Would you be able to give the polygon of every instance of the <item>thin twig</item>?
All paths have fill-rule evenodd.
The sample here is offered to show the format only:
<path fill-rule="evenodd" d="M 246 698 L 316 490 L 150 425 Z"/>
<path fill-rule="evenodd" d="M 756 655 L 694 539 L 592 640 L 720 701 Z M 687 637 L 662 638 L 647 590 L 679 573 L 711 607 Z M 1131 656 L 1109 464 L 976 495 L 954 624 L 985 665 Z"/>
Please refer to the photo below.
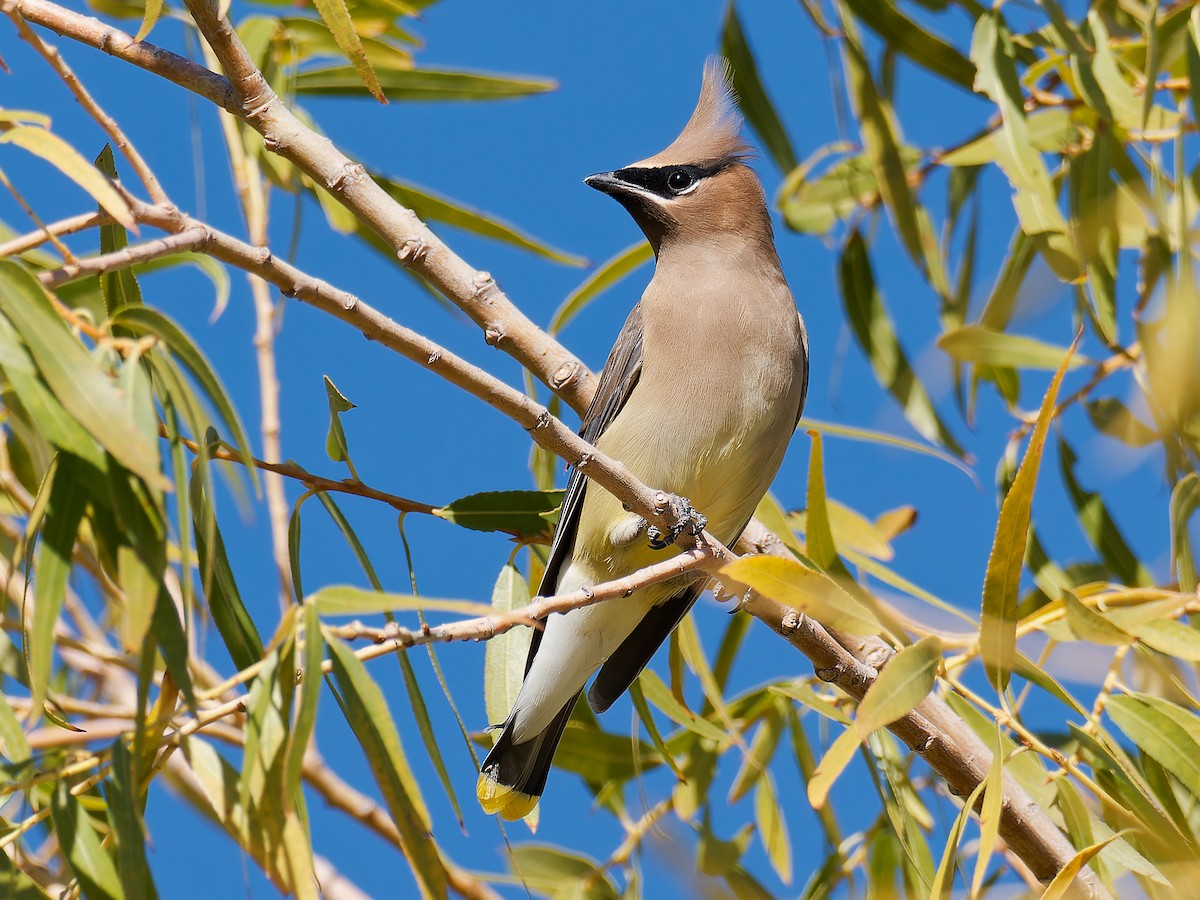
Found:
<path fill-rule="evenodd" d="M 149 196 L 154 203 L 168 203 L 169 199 L 149 166 L 113 118 L 107 114 L 80 81 L 55 47 L 44 42 L 15 11 L 9 9 L 8 14 L 17 26 L 20 36 L 42 56 L 55 71 L 78 102 L 92 117 L 126 158 L 146 189 Z"/>
<path fill-rule="evenodd" d="M 57 269 L 39 273 L 38 277 L 43 285 L 52 288 L 86 277 L 123 269 L 164 256 L 192 250 L 201 250 L 209 238 L 208 232 L 202 228 L 195 227 L 144 243 L 130 246 L 114 252 L 67 264 Z"/>
<path fill-rule="evenodd" d="M 60 237 L 112 222 L 111 216 L 107 212 L 99 211 L 70 217 L 45 225 L 42 229 L 25 234 L 0 244 L 0 259 L 23 253 L 36 248 L 53 237 Z"/>

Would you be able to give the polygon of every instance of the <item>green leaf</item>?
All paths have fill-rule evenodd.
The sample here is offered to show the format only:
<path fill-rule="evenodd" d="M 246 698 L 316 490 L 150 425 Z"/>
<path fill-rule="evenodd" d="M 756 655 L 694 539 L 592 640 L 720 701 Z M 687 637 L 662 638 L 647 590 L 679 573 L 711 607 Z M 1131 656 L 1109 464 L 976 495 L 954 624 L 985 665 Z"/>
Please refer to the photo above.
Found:
<path fill-rule="evenodd" d="M 770 774 L 766 773 L 758 782 L 755 794 L 755 819 L 759 835 L 772 866 L 783 883 L 790 885 L 792 880 L 792 862 L 791 847 L 783 812 L 783 807 L 779 800 Z"/>
<path fill-rule="evenodd" d="M 115 271 L 101 274 L 99 279 L 106 310 L 111 314 L 120 307 L 127 305 L 140 305 L 142 301 L 141 291 L 133 271 L 129 268 L 121 268 Z M 119 223 L 109 223 L 100 226 L 100 254 L 106 254 L 116 252 L 129 246 L 126 228 Z M 118 179 L 112 147 L 107 143 L 93 165 L 111 180 Z M 161 0 L 148 0 L 146 7 L 146 19 L 142 27 L 148 31 L 147 21 L 152 25 L 161 9 Z M 144 34 L 136 39 L 143 40 Z"/>
<path fill-rule="evenodd" d="M 238 456 L 252 482 L 257 485 L 257 471 L 251 451 L 252 445 L 249 436 L 239 415 L 215 369 L 200 348 L 178 324 L 159 310 L 142 306 L 132 307 L 126 306 L 113 315 L 112 321 L 139 335 L 154 335 L 170 350 L 172 359 L 177 359 L 190 373 L 220 416 L 233 438 Z"/>
<path fill-rule="evenodd" d="M 797 430 L 817 432 L 826 436 L 831 436 L 889 447 L 928 456 L 948 463 L 970 478 L 978 487 L 979 483 L 973 470 L 960 459 L 934 446 L 924 444 L 888 433 L 860 427 L 843 425 L 804 417 L 798 421 Z"/>
<path fill-rule="evenodd" d="M 860 737 L 856 728 L 847 728 L 834 742 L 830 747 L 808 781 L 807 794 L 810 805 L 818 811 L 823 808 L 830 789 L 852 759 L 860 744 Z"/>
<path fill-rule="evenodd" d="M 549 334 L 556 335 L 563 329 L 596 297 L 616 284 L 654 258 L 652 246 L 643 240 L 621 251 L 602 264 L 593 272 L 563 302 L 554 313 L 547 328 Z"/>
<path fill-rule="evenodd" d="M 339 415 L 357 407 L 344 397 L 327 375 L 323 379 L 328 401 L 330 421 L 326 442 L 326 452 L 332 461 L 346 463 L 353 480 L 357 481 L 358 477 L 349 455 L 348 444 Z"/>
<path fill-rule="evenodd" d="M 679 782 L 686 782 L 686 777 L 675 758 L 665 743 L 655 722 L 641 685 L 640 681 L 636 681 L 630 686 L 629 696 L 640 721 L 650 738 L 652 743 L 659 755 L 674 772 Z"/>
<path fill-rule="evenodd" d="M 979 325 L 967 325 L 939 336 L 936 343 L 948 354 L 959 361 L 983 365 L 1024 369 L 1056 370 L 1069 355 L 1069 348 L 1049 344 L 1036 339 L 991 330 Z M 1072 369 L 1093 362 L 1084 357 L 1071 355 L 1068 367 Z"/>
<path fill-rule="evenodd" d="M 532 635 L 530 629 L 518 628 L 497 636 L 487 642 L 485 653 L 484 688 L 485 704 L 489 723 L 496 724 L 504 722 L 512 710 L 525 675 L 525 666 Z M 517 568 L 510 563 L 504 566 L 495 583 L 491 602 L 496 611 L 503 614 L 526 607 L 530 600 L 529 586 Z"/>
<path fill-rule="evenodd" d="M 777 703 L 763 718 L 756 731 L 730 789 L 727 802 L 732 805 L 742 798 L 765 775 L 777 748 L 784 726 L 783 716 Z"/>
<path fill-rule="evenodd" d="M 843 569 L 832 534 L 827 507 L 823 459 L 823 442 L 819 433 L 812 436 L 807 486 L 807 506 L 805 524 L 806 551 L 808 555 L 816 565 L 826 572 L 833 573 Z"/>
<path fill-rule="evenodd" d="M 1024 111 L 1024 100 L 1015 65 L 1016 54 L 1010 33 L 1001 14 L 994 10 L 977 17 L 970 56 L 977 69 L 975 89 L 985 94 L 999 107 L 1002 123 L 1001 138 L 997 142 L 997 163 L 1008 177 L 1014 189 L 1013 202 L 1023 231 L 1036 241 L 1047 262 L 1059 277 L 1070 282 L 1081 278 L 1081 268 L 1068 236 L 1066 223 L 1057 204 L 1057 193 L 1041 156 L 1031 141 Z"/>
<path fill-rule="evenodd" d="M 1116 397 L 1102 397 L 1085 402 L 1085 408 L 1092 425 L 1099 431 L 1132 447 L 1143 447 L 1154 443 L 1160 439 L 1156 431 L 1142 422 Z"/>
<path fill-rule="evenodd" d="M 847 90 L 855 110 L 865 154 L 872 163 L 879 191 L 901 242 L 915 263 L 923 269 L 931 284 L 944 296 L 948 293 L 944 271 L 936 249 L 936 241 L 927 245 L 923 233 L 929 229 L 921 223 L 922 207 L 909 186 L 905 163 L 900 150 L 902 141 L 890 100 L 877 91 L 866 55 L 851 17 L 843 15 L 844 38 L 844 56 L 847 78 Z"/>
<path fill-rule="evenodd" d="M 1152 575 L 1133 553 L 1100 495 L 1086 490 L 1079 484 L 1074 471 L 1077 455 L 1061 435 L 1059 441 L 1059 459 L 1064 484 L 1075 508 L 1081 526 L 1090 543 L 1096 548 L 1108 569 L 1120 583 L 1129 586 L 1153 587 L 1154 580 Z"/>
<path fill-rule="evenodd" d="M 1168 701 L 1142 693 L 1111 697 L 1105 709 L 1113 721 L 1131 741 L 1176 777 L 1192 795 L 1200 796 L 1200 718 Z"/>
<path fill-rule="evenodd" d="M 948 900 L 952 895 L 955 868 L 958 860 L 958 848 L 966 825 L 976 807 L 978 799 L 987 784 L 986 777 L 974 789 L 960 809 L 947 835 L 941 860 L 930 887 L 928 895 L 931 900 Z"/>
<path fill-rule="evenodd" d="M 785 174 L 797 166 L 795 154 L 782 122 L 761 81 L 753 53 L 747 42 L 737 15 L 735 2 L 730 2 L 723 27 L 721 39 L 721 52 L 731 67 L 732 83 L 740 107 L 748 122 L 760 138 L 776 167 Z"/>
<path fill-rule="evenodd" d="M 156 442 L 145 437 L 128 411 L 125 398 L 84 347 L 71 333 L 37 280 L 18 263 L 0 260 L 0 310 L 14 326 L 28 348 L 49 388 L 66 411 L 121 463 L 156 489 L 169 490 L 170 485 L 162 474 Z"/>
<path fill-rule="evenodd" d="M 741 583 L 780 603 L 806 614 L 824 625 L 862 635 L 879 633 L 881 627 L 874 614 L 824 573 L 808 568 L 793 560 L 768 556 L 739 558 L 720 569 L 720 577 Z"/>
<path fill-rule="evenodd" d="M 1133 642 L 1133 636 L 1112 622 L 1099 612 L 1085 605 L 1070 590 L 1063 590 L 1062 597 L 1071 631 L 1081 640 L 1096 644 L 1122 646 Z"/>
<path fill-rule="evenodd" d="M 847 6 L 889 46 L 940 78 L 966 88 L 971 89 L 976 69 L 955 47 L 933 32 L 904 15 L 893 0 L 847 0 Z"/>
<path fill-rule="evenodd" d="M 89 496 L 81 477 L 80 464 L 70 456 L 59 456 L 43 489 L 49 492 L 34 585 L 35 604 L 26 652 L 29 667 L 31 706 L 36 717 L 42 708 L 51 674 L 54 645 L 54 634 L 67 589 L 68 579 L 73 566 L 73 549 Z"/>
<path fill-rule="evenodd" d="M 583 258 L 552 246 L 501 220 L 482 211 L 408 182 L 401 181 L 372 171 L 371 176 L 394 199 L 411 210 L 423 220 L 429 220 L 453 226 L 464 231 L 524 249 L 544 258 L 570 266 L 581 266 L 587 263 Z M 384 251 L 393 261 L 397 261 L 393 250 L 385 245 Z M 364 231 L 360 224 L 355 222 L 359 233 L 365 236 L 373 233 Z"/>
<path fill-rule="evenodd" d="M 1058 872 L 1042 894 L 1042 900 L 1060 900 L 1068 894 L 1072 887 L 1072 883 L 1083 868 L 1098 854 L 1116 839 L 1119 835 L 1112 835 L 1077 852 Z"/>
<path fill-rule="evenodd" d="M 127 203 L 108 178 L 87 161 L 81 154 L 65 141 L 45 128 L 31 125 L 18 125 L 0 129 L 0 143 L 9 143 L 22 148 L 48 162 L 86 191 L 111 216 L 124 227 L 137 231 L 137 226 Z"/>
<path fill-rule="evenodd" d="M 577 717 L 569 721 L 554 760 L 555 767 L 579 775 L 597 790 L 610 783 L 621 784 L 662 764 L 662 760 L 653 746 L 643 741 L 633 742 L 628 734 L 619 734 L 602 731 L 593 725 L 583 725 Z"/>
<path fill-rule="evenodd" d="M 1196 566 L 1193 558 L 1191 540 L 1188 528 L 1189 521 L 1200 505 L 1200 477 L 1194 472 L 1190 472 L 1179 480 L 1172 492 L 1170 503 L 1171 543 L 1171 554 L 1174 567 L 1178 574 L 1180 589 L 1189 592 L 1195 592 L 1197 584 Z"/>
<path fill-rule="evenodd" d="M 140 792 L 134 777 L 133 761 L 123 738 L 118 738 L 111 747 L 112 776 L 105 784 L 105 797 L 108 809 L 108 820 L 117 844 L 117 869 L 121 884 L 127 896 L 141 900 L 156 900 L 157 894 L 146 858 L 139 798 Z"/>
<path fill-rule="evenodd" d="M 1016 655 L 1016 622 L 1021 573 L 1029 529 L 1032 499 L 1049 425 L 1055 411 L 1058 391 L 1071 357 L 1068 353 L 1053 377 L 1043 400 L 1033 432 L 1023 460 L 1001 506 L 995 536 L 986 571 L 982 597 L 980 636 L 980 651 L 989 680 L 998 690 L 1007 686 Z"/>
<path fill-rule="evenodd" d="M 11 388 L 30 419 L 49 443 L 78 457 L 102 472 L 107 467 L 107 456 L 95 439 L 65 410 L 39 375 L 35 364 L 18 334 L 5 317 L 0 315 L 0 364 Z"/>
<path fill-rule="evenodd" d="M 71 795 L 67 782 L 61 780 L 56 783 L 51 803 L 54 832 L 71 871 L 78 880 L 83 895 L 90 900 L 123 900 L 126 896 L 113 861 L 105 851 L 87 813 L 78 799 Z"/>
<path fill-rule="evenodd" d="M 595 860 L 555 846 L 538 844 L 525 844 L 513 846 L 511 864 L 514 872 L 530 890 L 554 896 L 565 886 L 578 884 L 590 879 L 590 887 L 584 892 L 570 895 L 571 900 L 615 900 L 619 895 L 612 883 Z"/>
<path fill-rule="evenodd" d="M 875 730 L 888 725 L 909 712 L 932 691 L 942 654 L 942 641 L 938 635 L 928 635 L 916 643 L 899 651 L 880 672 L 874 683 L 869 687 L 860 704 L 855 723 L 860 738 L 865 739 Z"/>
<path fill-rule="evenodd" d="M 322 616 L 360 615 L 393 611 L 442 611 L 484 616 L 495 614 L 495 609 L 487 604 L 468 601 L 437 599 L 409 594 L 395 594 L 342 585 L 324 587 L 307 598 L 315 604 Z M 520 613 L 514 613 L 512 618 L 520 618 Z"/>
<path fill-rule="evenodd" d="M 239 670 L 247 668 L 262 659 L 264 650 L 261 638 L 243 602 L 227 556 L 220 530 L 208 501 L 203 483 L 198 474 L 191 479 L 190 496 L 194 522 L 194 538 L 200 569 L 203 574 L 202 582 L 211 615 L 234 664 Z"/>
<path fill-rule="evenodd" d="M 1037 150 L 1050 153 L 1061 153 L 1078 142 L 1078 130 L 1072 120 L 1070 110 L 1060 107 L 1055 107 L 1032 114 L 1026 119 L 1027 135 L 1032 146 Z M 995 162 L 1002 149 L 1005 138 L 1002 130 L 988 130 L 978 138 L 955 148 L 936 158 L 939 165 L 955 167 L 980 166 Z"/>
<path fill-rule="evenodd" d="M 406 70 L 391 68 L 377 71 L 379 86 L 389 100 L 406 101 L 491 100 L 522 96 L 554 90 L 558 85 L 552 80 L 509 77 L 462 71 L 423 69 Z M 295 84 L 298 93 L 316 95 L 360 95 L 363 81 L 351 66 L 332 66 L 304 70 L 298 73 Z"/>
<path fill-rule="evenodd" d="M 561 505 L 563 491 L 516 490 L 506 491 L 481 492 L 463 497 L 433 511 L 435 515 L 466 528 L 479 531 L 498 531 L 529 539 L 548 538 L 552 530 L 552 519 Z"/>
<path fill-rule="evenodd" d="M 446 872 L 437 847 L 430 835 L 430 820 L 415 777 L 404 753 L 399 736 L 383 693 L 348 646 L 334 637 L 327 635 L 334 675 L 340 690 L 338 700 L 346 719 L 365 754 L 370 768 L 396 826 L 402 850 L 415 875 L 423 897 L 439 898 L 447 896 Z"/>
<path fill-rule="evenodd" d="M 637 683 L 650 703 L 662 712 L 672 721 L 688 730 L 721 746 L 728 742 L 731 737 L 706 718 L 698 715 L 685 707 L 674 695 L 658 675 L 648 667 L 640 673 Z"/>
<path fill-rule="evenodd" d="M 988 865 L 997 844 L 1003 808 L 1004 792 L 1003 776 L 1004 768 L 1004 755 L 1003 733 L 998 723 L 995 728 L 995 739 L 992 747 L 993 757 L 988 773 L 984 781 L 984 792 L 980 810 L 980 830 L 979 847 L 972 881 L 971 896 L 979 896 Z"/>
<path fill-rule="evenodd" d="M 860 231 L 856 228 L 846 242 L 839 265 L 839 285 L 850 325 L 878 380 L 902 406 L 909 421 L 918 432 L 928 440 L 940 443 L 957 455 L 963 455 L 962 449 L 939 417 L 927 392 L 915 375 L 897 338 L 895 328 L 876 285 L 866 245 Z"/>
<path fill-rule="evenodd" d="M 303 612 L 304 643 L 301 661 L 300 701 L 297 708 L 293 725 L 289 732 L 284 783 L 285 793 L 285 808 L 296 809 L 299 792 L 302 790 L 301 783 L 304 758 L 315 725 L 322 678 L 322 665 L 324 653 L 324 641 L 315 604 L 306 603 Z"/>
<path fill-rule="evenodd" d="M 315 7 L 328 28 L 345 57 L 350 61 L 357 76 L 375 98 L 381 102 L 386 100 L 375 72 L 367 58 L 360 38 L 345 0 L 314 0 Z"/>

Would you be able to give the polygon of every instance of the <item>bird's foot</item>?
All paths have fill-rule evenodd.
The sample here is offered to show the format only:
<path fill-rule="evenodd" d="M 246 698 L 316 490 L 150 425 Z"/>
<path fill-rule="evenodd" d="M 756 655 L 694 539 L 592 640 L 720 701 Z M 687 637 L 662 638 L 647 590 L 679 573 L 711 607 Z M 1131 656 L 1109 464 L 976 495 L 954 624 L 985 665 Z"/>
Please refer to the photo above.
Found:
<path fill-rule="evenodd" d="M 672 545 L 685 530 L 692 536 L 699 536 L 707 526 L 707 518 L 693 508 L 690 502 L 685 498 L 677 495 L 660 492 L 656 500 L 656 510 L 671 523 L 664 529 L 658 525 L 647 525 L 646 533 L 651 549 L 660 550 Z"/>

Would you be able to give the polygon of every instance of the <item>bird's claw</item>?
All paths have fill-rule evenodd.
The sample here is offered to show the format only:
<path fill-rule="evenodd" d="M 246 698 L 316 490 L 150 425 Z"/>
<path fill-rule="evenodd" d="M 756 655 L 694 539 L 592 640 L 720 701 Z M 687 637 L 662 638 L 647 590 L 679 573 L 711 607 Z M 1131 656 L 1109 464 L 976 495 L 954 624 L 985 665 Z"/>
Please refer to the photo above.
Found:
<path fill-rule="evenodd" d="M 650 547 L 655 550 L 662 550 L 672 545 L 685 530 L 693 537 L 701 535 L 707 526 L 707 517 L 695 510 L 687 499 L 673 494 L 663 496 L 662 502 L 663 512 L 671 523 L 665 530 L 657 525 L 647 525 L 646 532 Z"/>

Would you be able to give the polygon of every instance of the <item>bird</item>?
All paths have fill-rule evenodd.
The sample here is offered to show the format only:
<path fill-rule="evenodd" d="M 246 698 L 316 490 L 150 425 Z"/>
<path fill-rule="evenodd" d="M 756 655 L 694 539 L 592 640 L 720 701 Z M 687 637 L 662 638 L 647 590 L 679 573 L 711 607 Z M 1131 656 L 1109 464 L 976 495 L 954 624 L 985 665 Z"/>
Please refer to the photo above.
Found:
<path fill-rule="evenodd" d="M 589 176 L 584 183 L 616 199 L 632 216 L 655 252 L 655 271 L 639 302 L 632 309 L 603 368 L 596 393 L 582 421 L 580 435 L 652 487 L 671 493 L 679 523 L 665 531 L 637 516 L 575 468 L 568 483 L 538 596 L 568 593 L 626 576 L 656 561 L 684 527 L 696 535 L 704 529 L 727 546 L 735 543 L 776 475 L 801 414 L 808 386 L 808 341 L 804 323 L 784 277 L 761 184 L 751 168 L 727 61 L 716 55 L 705 60 L 699 101 L 681 133 L 664 151 L 619 169 Z M 476 795 L 484 811 L 513 821 L 527 816 L 541 799 L 554 755 L 580 693 L 593 673 L 599 673 L 587 693 L 592 710 L 602 712 L 624 693 L 703 592 L 707 578 L 691 575 L 636 590 L 630 595 L 547 617 L 533 634 L 521 688 L 479 773 Z"/>

